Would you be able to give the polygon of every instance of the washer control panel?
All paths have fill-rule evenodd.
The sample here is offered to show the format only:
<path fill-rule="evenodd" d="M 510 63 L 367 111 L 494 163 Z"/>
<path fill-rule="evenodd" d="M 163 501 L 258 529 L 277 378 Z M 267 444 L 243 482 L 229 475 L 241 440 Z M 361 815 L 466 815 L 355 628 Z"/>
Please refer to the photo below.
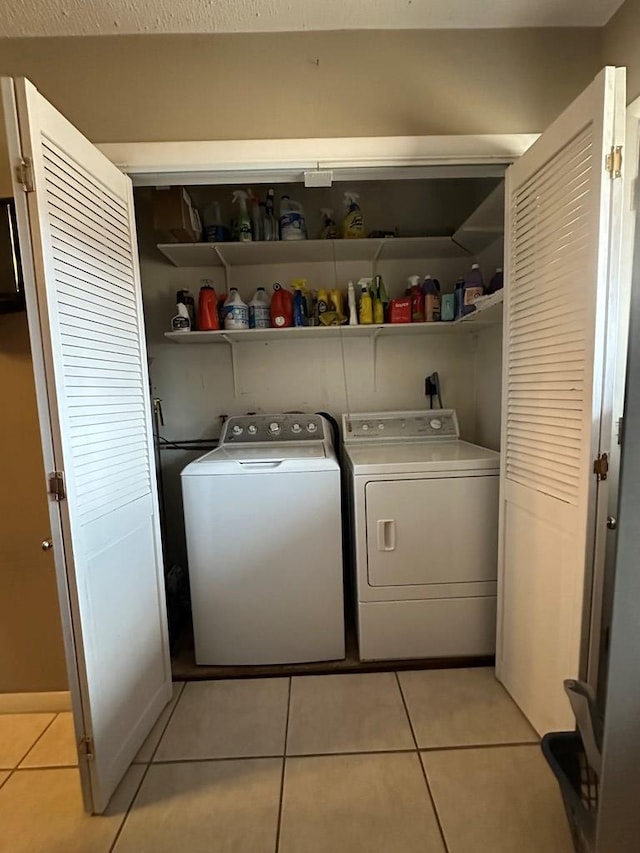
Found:
<path fill-rule="evenodd" d="M 459 428 L 455 410 L 440 409 L 423 411 L 353 414 L 349 415 L 345 414 L 342 420 L 344 443 L 361 442 L 436 439 L 440 438 L 455 439 L 459 438 Z"/>
<path fill-rule="evenodd" d="M 232 416 L 225 422 L 219 444 L 237 444 L 283 442 L 322 441 L 325 437 L 323 417 L 317 415 L 295 414 L 278 414 L 272 415 Z"/>

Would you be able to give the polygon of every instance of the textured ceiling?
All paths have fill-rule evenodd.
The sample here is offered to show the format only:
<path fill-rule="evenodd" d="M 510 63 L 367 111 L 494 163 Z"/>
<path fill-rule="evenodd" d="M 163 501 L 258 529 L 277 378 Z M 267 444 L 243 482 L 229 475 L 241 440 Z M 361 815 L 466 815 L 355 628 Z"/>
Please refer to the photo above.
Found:
<path fill-rule="evenodd" d="M 372 29 L 424 29 L 565 26 L 603 26 L 621 4 L 623 0 L 98 0 L 4 0 L 0 4 L 0 37 L 76 36 L 148 33 L 218 33 Z"/>

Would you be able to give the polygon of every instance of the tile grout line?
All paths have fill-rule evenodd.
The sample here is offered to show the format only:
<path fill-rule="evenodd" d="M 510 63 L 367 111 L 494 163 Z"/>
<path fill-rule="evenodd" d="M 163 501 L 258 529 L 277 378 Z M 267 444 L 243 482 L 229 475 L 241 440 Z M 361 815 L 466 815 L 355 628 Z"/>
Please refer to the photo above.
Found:
<path fill-rule="evenodd" d="M 540 741 L 507 741 L 498 743 L 481 743 L 431 746 L 418 748 L 420 752 L 442 752 L 472 750 L 487 749 L 522 747 L 536 747 L 540 748 Z"/>
<path fill-rule="evenodd" d="M 282 753 L 267 753 L 269 754 L 246 755 L 230 755 L 222 756 L 179 758 L 162 760 L 154 762 L 154 766 L 189 763 L 206 763 L 230 761 L 252 761 L 283 758 Z M 328 752 L 302 753 L 289 754 L 284 756 L 289 759 L 365 755 L 405 754 L 415 752 L 415 747 L 405 749 L 363 750 L 344 750 Z"/>
<path fill-rule="evenodd" d="M 162 730 L 161 734 L 148 762 L 138 765 L 132 763 L 127 771 L 136 766 L 142 766 L 144 769 L 139 782 L 132 797 L 111 845 L 109 848 L 109 853 L 113 853 L 121 835 L 128 818 L 145 780 L 151 766 L 151 763 L 162 740 L 181 698 L 185 688 L 186 682 L 183 682 L 173 707 L 167 719 L 166 724 Z"/>
<path fill-rule="evenodd" d="M 407 719 L 411 732 L 415 746 L 415 753 L 421 769 L 429 799 L 431 803 L 438 828 L 444 847 L 445 853 L 449 853 L 449 849 L 443 827 L 433 794 L 429 782 L 426 770 L 420 754 L 420 750 L 414 728 L 402 688 L 398 672 L 394 671 L 396 680 Z"/>
<path fill-rule="evenodd" d="M 287 749 L 289 723 L 291 706 L 292 682 L 292 677 L 289 676 L 287 711 L 286 717 L 285 728 L 284 746 L 283 751 L 279 803 L 275 847 L 275 853 L 278 853 L 280 842 L 282 820 L 283 802 Z"/>
<path fill-rule="evenodd" d="M 54 714 L 53 719 L 48 723 L 40 734 L 31 745 L 12 770 L 12 774 L 15 770 L 20 769 L 20 764 L 25 760 L 51 727 L 60 714 L 57 712 L 49 712 Z M 32 768 L 35 769 L 44 769 L 42 768 Z"/>

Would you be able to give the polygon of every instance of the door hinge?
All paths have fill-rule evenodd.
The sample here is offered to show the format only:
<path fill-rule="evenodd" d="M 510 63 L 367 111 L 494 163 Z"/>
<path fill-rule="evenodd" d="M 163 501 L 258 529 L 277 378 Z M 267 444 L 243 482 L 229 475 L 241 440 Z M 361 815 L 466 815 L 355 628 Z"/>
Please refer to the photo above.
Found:
<path fill-rule="evenodd" d="M 612 146 L 610 153 L 607 154 L 605 158 L 605 170 L 609 175 L 611 179 L 620 178 L 622 174 L 621 170 L 622 168 L 622 146 Z"/>
<path fill-rule="evenodd" d="M 618 430 L 617 441 L 618 445 L 622 445 L 623 441 L 624 421 L 624 415 L 618 419 Z"/>
<path fill-rule="evenodd" d="M 80 739 L 79 744 L 79 753 L 88 761 L 92 761 L 95 755 L 94 746 L 94 742 L 92 737 L 85 736 Z"/>
<path fill-rule="evenodd" d="M 21 158 L 16 168 L 16 178 L 18 183 L 21 184 L 26 193 L 30 193 L 34 191 L 34 182 L 33 163 L 31 158 Z"/>
<path fill-rule="evenodd" d="M 599 481 L 603 481 L 607 479 L 609 467 L 608 454 L 606 453 L 599 453 L 598 456 L 594 462 L 593 470 Z"/>
<path fill-rule="evenodd" d="M 49 490 L 49 494 L 57 503 L 66 499 L 66 492 L 64 472 L 60 471 L 55 471 L 50 473 L 48 478 Z"/>

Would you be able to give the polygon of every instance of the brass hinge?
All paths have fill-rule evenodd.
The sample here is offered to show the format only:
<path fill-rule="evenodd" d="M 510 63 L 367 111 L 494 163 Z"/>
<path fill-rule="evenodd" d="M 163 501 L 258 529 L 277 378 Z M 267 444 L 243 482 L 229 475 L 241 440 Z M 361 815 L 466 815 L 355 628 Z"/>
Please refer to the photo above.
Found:
<path fill-rule="evenodd" d="M 64 472 L 60 471 L 53 471 L 48 475 L 49 494 L 57 503 L 66 499 L 66 489 L 65 485 Z"/>
<path fill-rule="evenodd" d="M 34 191 L 34 184 L 33 163 L 31 158 L 21 158 L 16 168 L 16 178 L 18 183 L 21 184 L 26 193 L 30 193 Z"/>
<path fill-rule="evenodd" d="M 606 453 L 599 453 L 598 456 L 594 462 L 593 470 L 599 481 L 603 481 L 607 479 L 609 467 L 608 454 Z"/>
<path fill-rule="evenodd" d="M 621 171 L 622 167 L 622 146 L 612 146 L 610 153 L 607 154 L 605 160 L 605 170 L 612 179 L 621 177 L 622 173 Z"/>
<path fill-rule="evenodd" d="M 88 761 L 92 761 L 95 755 L 93 738 L 85 736 L 80 739 L 79 744 L 79 751 L 82 756 Z"/>

